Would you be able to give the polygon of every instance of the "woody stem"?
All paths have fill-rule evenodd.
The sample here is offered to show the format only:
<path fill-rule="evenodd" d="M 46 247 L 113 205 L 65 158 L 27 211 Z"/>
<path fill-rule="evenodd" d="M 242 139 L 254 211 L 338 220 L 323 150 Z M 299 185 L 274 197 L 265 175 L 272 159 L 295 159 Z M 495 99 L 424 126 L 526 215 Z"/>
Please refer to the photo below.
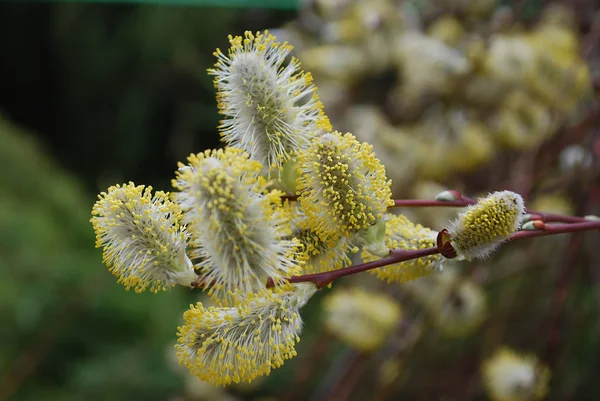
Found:
<path fill-rule="evenodd" d="M 441 250 L 437 247 L 432 247 L 416 250 L 411 250 L 395 249 L 391 250 L 389 256 L 374 261 L 327 272 L 297 276 L 293 276 L 288 279 L 289 283 L 309 282 L 313 282 L 319 289 L 330 284 L 337 279 L 346 276 L 397 263 L 427 256 L 439 254 Z M 568 224 L 545 225 L 542 229 L 534 231 L 519 231 L 510 236 L 508 240 L 530 238 L 535 237 L 594 230 L 600 229 L 600 221 L 587 221 Z M 273 286 L 270 282 L 268 286 Z"/>
<path fill-rule="evenodd" d="M 457 194 L 457 200 L 449 201 L 430 199 L 394 199 L 394 205 L 389 208 L 402 207 L 463 207 L 473 205 L 477 203 L 477 201 L 471 198 L 460 195 L 458 192 L 453 190 L 453 193 Z M 544 213 L 529 209 L 526 209 L 526 213 L 530 214 L 530 220 L 541 220 L 547 222 L 565 222 L 569 223 L 576 222 L 583 222 L 588 221 L 583 217 L 560 215 L 561 214 Z M 295 201 L 299 198 L 295 195 L 291 196 L 287 195 L 282 197 L 283 200 Z"/>
<path fill-rule="evenodd" d="M 455 200 L 451 201 L 420 199 L 395 199 L 392 208 L 397 207 L 463 207 L 476 204 L 478 202 L 471 198 L 460 196 Z M 589 221 L 582 217 L 561 215 L 560 214 L 544 213 L 529 209 L 526 209 L 526 213 L 530 215 L 528 220 L 539 220 L 547 222 L 563 222 L 567 223 L 582 222 Z"/>
<path fill-rule="evenodd" d="M 411 250 L 395 249 L 391 250 L 389 256 L 370 262 L 360 264 L 341 269 L 320 273 L 297 276 L 293 276 L 288 279 L 289 283 L 308 282 L 313 282 L 319 289 L 328 285 L 338 278 L 359 273 L 380 267 L 418 258 L 438 254 L 439 252 L 436 246 L 431 248 L 427 248 L 415 250 Z"/>

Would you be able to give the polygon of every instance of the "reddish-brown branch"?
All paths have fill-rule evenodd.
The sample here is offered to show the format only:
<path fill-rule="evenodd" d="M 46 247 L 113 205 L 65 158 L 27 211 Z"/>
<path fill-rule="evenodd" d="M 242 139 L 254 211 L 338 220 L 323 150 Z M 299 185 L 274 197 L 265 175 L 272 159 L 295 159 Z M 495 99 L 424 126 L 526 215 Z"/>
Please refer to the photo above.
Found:
<path fill-rule="evenodd" d="M 337 279 L 342 277 L 401 262 L 440 253 L 439 249 L 436 247 L 417 250 L 408 250 L 396 249 L 391 251 L 389 256 L 377 260 L 372 262 L 364 263 L 349 267 L 333 271 L 299 276 L 294 276 L 289 279 L 290 283 L 307 282 L 313 282 L 319 289 L 328 285 Z M 542 229 L 534 231 L 521 231 L 513 234 L 509 239 L 512 240 L 566 233 L 570 233 L 600 229 L 600 222 L 594 221 L 588 221 L 569 224 L 561 224 L 547 225 Z"/>
<path fill-rule="evenodd" d="M 455 193 L 457 197 L 457 200 L 449 201 L 430 199 L 394 199 L 394 205 L 390 208 L 401 207 L 464 207 L 476 204 L 477 200 L 460 195 L 459 191 L 451 190 L 449 192 Z M 531 215 L 530 220 L 539 220 L 547 222 L 563 222 L 568 223 L 583 222 L 588 221 L 582 217 L 561 215 L 549 213 L 545 213 L 529 209 L 526 209 L 526 212 Z M 282 199 L 285 200 L 296 201 L 299 196 L 283 196 Z"/>
<path fill-rule="evenodd" d="M 322 288 L 330 284 L 338 278 L 401 262 L 437 254 L 442 254 L 446 257 L 453 257 L 454 253 L 445 252 L 444 246 L 449 245 L 449 241 L 438 241 L 437 247 L 414 250 L 395 249 L 390 251 L 389 256 L 377 260 L 327 272 L 294 276 L 287 279 L 289 283 L 313 282 L 318 288 Z M 580 217 L 558 215 L 527 210 L 530 215 L 530 220 L 535 222 L 537 230 L 529 231 L 519 231 L 510 236 L 509 240 L 530 238 L 558 234 L 579 232 L 593 230 L 600 230 L 600 221 L 590 221 Z M 404 206 L 408 207 L 445 206 L 462 207 L 475 204 L 475 200 L 461 196 L 454 190 L 459 199 L 455 201 L 427 200 L 413 199 L 395 200 L 395 207 Z M 207 287 L 207 283 L 201 277 L 192 287 Z M 274 281 L 270 279 L 267 282 L 267 287 L 274 287 Z M 544 224 L 548 222 L 559 222 L 567 224 Z M 287 196 L 286 199 L 296 198 Z"/>
<path fill-rule="evenodd" d="M 459 195 L 458 199 L 454 201 L 433 200 L 419 199 L 400 199 L 394 200 L 394 207 L 464 207 L 476 204 L 478 202 L 472 198 L 461 196 Z M 547 222 L 562 222 L 569 223 L 584 222 L 589 221 L 582 217 L 561 215 L 557 214 L 545 213 L 530 209 L 526 209 L 526 212 L 531 215 L 530 220 L 539 220 Z"/>
<path fill-rule="evenodd" d="M 590 220 L 588 220 L 582 217 L 561 215 L 548 213 L 542 213 L 533 211 L 529 211 L 530 216 L 529 220 L 539 220 L 545 222 L 556 222 L 571 223 L 586 222 Z"/>
<path fill-rule="evenodd" d="M 415 250 L 394 249 L 390 251 L 390 255 L 386 257 L 370 262 L 360 264 L 332 271 L 289 277 L 288 283 L 313 282 L 318 288 L 322 288 L 330 284 L 337 279 L 388 265 L 441 253 L 439 247 L 434 247 Z M 539 230 L 529 231 L 519 231 L 510 236 L 508 240 L 513 240 L 545 236 L 558 234 L 579 232 L 593 230 L 600 230 L 600 221 L 586 221 L 567 224 L 543 224 Z M 206 283 L 201 278 L 192 287 L 205 287 Z M 269 288 L 274 286 L 273 280 L 269 279 L 266 284 Z"/>
<path fill-rule="evenodd" d="M 510 239 L 521 239 L 528 238 L 551 235 L 567 233 L 572 233 L 593 230 L 600 230 L 600 221 L 588 221 L 586 222 L 582 222 L 567 224 L 552 224 L 544 225 L 543 229 L 532 231 L 521 231 L 517 232 L 510 237 Z"/>
<path fill-rule="evenodd" d="M 394 201 L 394 207 L 463 207 L 471 205 L 476 202 L 471 200 L 465 199 L 461 199 L 454 201 L 431 200 L 423 199 L 398 199 Z"/>
<path fill-rule="evenodd" d="M 411 250 L 395 249 L 390 251 L 390 255 L 372 262 L 364 263 L 332 271 L 291 277 L 288 281 L 291 283 L 308 282 L 313 282 L 319 289 L 328 285 L 338 278 L 359 273 L 380 267 L 418 258 L 438 254 L 438 249 L 433 247 L 416 250 Z"/>

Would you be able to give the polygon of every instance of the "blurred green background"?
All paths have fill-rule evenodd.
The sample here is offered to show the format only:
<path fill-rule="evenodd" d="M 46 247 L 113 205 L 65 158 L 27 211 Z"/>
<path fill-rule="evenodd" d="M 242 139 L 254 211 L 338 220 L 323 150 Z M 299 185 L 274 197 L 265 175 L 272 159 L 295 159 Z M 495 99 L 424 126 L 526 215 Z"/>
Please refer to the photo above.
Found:
<path fill-rule="evenodd" d="M 217 110 L 212 80 L 205 72 L 214 62 L 214 48 L 227 49 L 227 35 L 279 27 L 300 19 L 294 1 L 267 2 L 280 8 L 192 6 L 144 4 L 38 3 L 0 3 L 0 400 L 223 400 L 231 394 L 242 399 L 307 399 L 322 400 L 339 380 L 340 366 L 357 362 L 370 367 L 356 380 L 354 400 L 370 399 L 388 348 L 366 361 L 323 333 L 317 296 L 303 312 L 306 328 L 298 349 L 298 357 L 253 386 L 236 386 L 225 395 L 197 385 L 174 366 L 172 348 L 182 313 L 200 294 L 178 288 L 159 295 L 126 293 L 101 263 L 101 251 L 94 249 L 94 234 L 88 219 L 96 194 L 113 184 L 130 180 L 168 190 L 176 164 L 190 153 L 219 146 Z M 575 243 L 563 239 L 534 241 L 501 254 L 495 265 L 512 266 L 528 263 L 524 272 L 493 272 L 487 286 L 491 317 L 472 337 L 449 339 L 428 328 L 409 354 L 402 353 L 402 370 L 409 374 L 382 399 L 438 400 L 487 399 L 476 382 L 479 361 L 495 346 L 505 343 L 551 357 L 553 376 L 550 400 L 598 400 L 600 389 L 596 376 L 600 367 L 599 278 L 590 267 L 598 267 L 597 234 Z M 520 167 L 513 154 L 500 153 L 499 159 L 514 170 L 489 163 L 483 172 L 495 171 L 493 181 L 471 171 L 448 178 L 448 185 L 475 182 L 474 191 L 498 189 Z M 583 205 L 591 192 L 597 195 L 597 173 L 572 173 L 577 178 L 562 186 L 580 212 L 598 213 L 598 205 Z M 352 82 L 352 89 L 365 97 L 390 84 L 389 71 L 383 71 L 377 81 Z M 523 17 L 534 21 L 543 1 L 523 1 Z M 557 313 L 551 306 L 557 290 L 565 291 L 565 300 Z M 487 267 L 484 263 L 461 269 L 473 275 Z M 598 135 L 597 130 L 579 142 L 589 145 Z M 303 25 L 312 26 L 311 14 L 303 14 Z M 593 9 L 590 2 L 580 1 L 581 10 Z M 549 335 L 548 322 L 561 330 Z M 581 268 L 562 270 L 570 262 Z M 592 30 L 590 21 L 586 21 L 586 33 Z M 317 85 L 336 83 L 325 79 Z"/>

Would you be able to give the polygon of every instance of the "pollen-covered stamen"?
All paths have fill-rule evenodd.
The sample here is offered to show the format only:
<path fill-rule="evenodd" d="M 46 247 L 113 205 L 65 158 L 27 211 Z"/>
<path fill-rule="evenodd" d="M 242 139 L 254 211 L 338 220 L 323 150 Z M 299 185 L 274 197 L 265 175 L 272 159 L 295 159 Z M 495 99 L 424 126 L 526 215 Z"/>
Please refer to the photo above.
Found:
<path fill-rule="evenodd" d="M 383 215 L 388 206 L 392 206 L 390 183 L 386 178 L 384 168 L 372 152 L 372 146 L 365 143 L 360 143 L 350 134 L 341 135 L 338 131 L 313 139 L 310 147 L 300 155 L 301 173 L 298 185 L 300 193 L 299 200 L 316 232 L 325 237 L 332 235 L 352 236 L 376 223 Z"/>
<path fill-rule="evenodd" d="M 416 225 L 403 215 L 396 215 L 388 214 L 384 217 L 386 224 L 385 243 L 389 249 L 396 249 L 415 250 L 435 247 L 437 233 L 430 229 L 417 224 Z M 398 282 L 403 283 L 417 279 L 443 269 L 443 258 L 439 255 L 431 255 L 394 264 L 371 270 L 369 271 L 380 279 L 389 282 Z M 367 250 L 363 250 L 361 256 L 365 262 L 370 262 L 379 258 L 374 255 L 370 254 Z"/>
<path fill-rule="evenodd" d="M 333 242 L 322 239 L 319 235 L 310 229 L 306 229 L 295 233 L 294 237 L 297 238 L 302 245 L 302 253 L 305 257 L 304 261 L 303 274 L 319 273 L 329 271 L 340 269 L 350 265 L 351 261 L 348 255 L 351 247 L 347 237 L 339 237 Z"/>
<path fill-rule="evenodd" d="M 290 203 L 286 202 L 284 208 L 289 217 L 291 225 L 291 236 L 299 241 L 302 246 L 300 253 L 302 260 L 304 261 L 302 273 L 307 274 L 318 273 L 340 269 L 349 266 L 351 262 L 348 253 L 351 247 L 349 239 L 338 235 L 325 237 L 320 235 L 312 229 L 309 219 L 297 202 Z"/>
<path fill-rule="evenodd" d="M 268 278 L 277 283 L 300 271 L 300 262 L 297 257 L 298 245 L 296 239 L 289 239 L 289 228 L 286 224 L 286 217 L 281 207 L 281 193 L 277 191 L 267 192 L 267 182 L 259 174 L 262 169 L 260 163 L 248 159 L 248 155 L 240 149 L 227 148 L 189 156 L 189 166 L 182 166 L 173 185 L 181 191 L 174 196 L 185 212 L 184 219 L 192 236 L 191 246 L 195 249 L 190 254 L 199 260 L 198 268 L 206 281 L 213 283 L 208 293 L 217 300 L 228 304 L 234 301 L 233 292 L 245 295 L 264 287 Z"/>
<path fill-rule="evenodd" d="M 220 113 L 226 117 L 220 124 L 222 138 L 228 145 L 246 150 L 252 159 L 260 161 L 270 172 L 274 169 L 279 173 L 283 163 L 291 158 L 302 148 L 306 147 L 313 136 L 332 130 L 329 120 L 323 111 L 323 106 L 318 98 L 311 74 L 303 72 L 297 59 L 293 58 L 286 66 L 282 65 L 292 49 L 291 45 L 277 42 L 275 37 L 266 31 L 255 35 L 246 31 L 244 37 L 228 37 L 231 45 L 226 56 L 219 49 L 214 53 L 218 60 L 214 68 L 209 69 L 209 74 L 215 75 L 214 83 L 217 90 L 217 100 Z"/>
<path fill-rule="evenodd" d="M 486 257 L 512 234 L 518 230 L 524 217 L 524 202 L 521 196 L 511 191 L 502 191 L 491 194 L 485 198 L 481 199 L 474 205 L 467 207 L 451 225 L 448 229 L 451 239 L 451 243 L 457 254 L 468 260 L 472 258 L 482 258 Z"/>
<path fill-rule="evenodd" d="M 153 293 L 178 284 L 189 286 L 197 277 L 190 261 L 186 255 L 186 241 L 188 234 L 180 224 L 181 212 L 175 203 L 169 200 L 169 194 L 159 191 L 152 195 L 152 187 L 136 186 L 131 182 L 122 186 L 118 185 L 109 188 L 107 192 L 101 193 L 92 211 L 93 217 L 91 221 L 96 232 L 96 247 L 103 247 L 103 260 L 110 270 L 127 289 L 134 287 L 137 293 L 149 288 Z"/>
<path fill-rule="evenodd" d="M 205 308 L 200 302 L 184 313 L 185 325 L 179 328 L 177 349 L 180 362 L 190 369 L 192 373 L 201 379 L 217 385 L 227 385 L 233 382 L 249 382 L 260 376 L 269 374 L 271 369 L 279 367 L 287 360 L 296 355 L 295 345 L 298 341 L 302 326 L 299 310 L 317 290 L 311 282 L 290 286 L 282 291 L 263 290 L 257 294 L 252 294 L 239 307 Z"/>

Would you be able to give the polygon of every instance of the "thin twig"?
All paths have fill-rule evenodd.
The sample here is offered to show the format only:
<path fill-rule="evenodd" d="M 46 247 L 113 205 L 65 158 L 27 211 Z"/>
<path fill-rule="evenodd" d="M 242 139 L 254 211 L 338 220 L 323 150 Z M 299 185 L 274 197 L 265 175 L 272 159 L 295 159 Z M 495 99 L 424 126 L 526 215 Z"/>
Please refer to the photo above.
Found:
<path fill-rule="evenodd" d="M 293 401 L 305 399 L 305 394 L 308 389 L 307 385 L 311 377 L 315 372 L 315 368 L 322 362 L 323 358 L 326 354 L 328 349 L 331 344 L 333 337 L 325 330 L 321 328 L 321 332 L 317 335 L 317 339 L 313 343 L 309 352 L 300 363 L 295 374 L 293 384 L 286 400 L 289 401 Z"/>
<path fill-rule="evenodd" d="M 532 211 L 528 211 L 530 215 L 528 220 L 538 220 L 546 222 L 553 222 L 574 223 L 590 221 L 582 217 L 561 215 L 549 213 L 544 213 Z"/>
<path fill-rule="evenodd" d="M 325 272 L 296 276 L 292 276 L 286 280 L 290 283 L 313 282 L 319 289 L 329 285 L 334 281 L 342 277 L 352 275 L 377 268 L 419 258 L 439 254 L 443 252 L 437 247 L 432 247 L 415 250 L 396 249 L 390 250 L 389 256 L 370 262 L 359 264 L 345 268 Z M 600 230 L 600 221 L 588 221 L 565 224 L 545 224 L 539 221 L 544 225 L 537 230 L 531 231 L 520 231 L 511 235 L 508 240 L 514 240 L 537 237 L 559 234 L 580 232 L 594 230 Z M 201 288 L 205 287 L 210 283 L 206 283 L 201 276 L 198 281 L 192 285 L 195 288 Z M 275 283 L 272 279 L 268 279 L 267 284 L 268 288 L 274 287 Z M 445 252 L 444 255 L 448 256 Z"/>
<path fill-rule="evenodd" d="M 552 224 L 544 225 L 544 228 L 536 231 L 520 231 L 513 234 L 510 238 L 511 240 L 528 238 L 551 235 L 567 233 L 572 233 L 593 230 L 600 230 L 600 221 L 586 221 L 588 222 L 583 222 L 567 224 Z"/>
<path fill-rule="evenodd" d="M 337 357 L 322 381 L 311 398 L 312 401 L 322 401 L 331 400 L 331 396 L 339 383 L 343 382 L 344 377 L 345 378 L 354 362 L 360 359 L 363 354 L 359 353 L 359 352 L 349 348 L 347 348 L 339 355 Z"/>
<path fill-rule="evenodd" d="M 460 198 L 454 201 L 433 200 L 415 199 L 400 199 L 394 200 L 394 207 L 464 207 L 476 204 L 478 202 L 471 198 L 461 196 Z M 589 221 L 584 218 L 576 216 L 570 216 L 541 212 L 530 209 L 526 209 L 526 213 L 531 215 L 530 220 L 539 220 L 549 222 L 565 222 L 572 223 Z"/>
<path fill-rule="evenodd" d="M 394 199 L 394 205 L 390 208 L 403 207 L 464 207 L 477 204 L 477 200 L 463 196 L 459 196 L 457 200 L 449 201 L 430 199 Z M 571 216 L 541 212 L 530 209 L 526 209 L 526 213 L 532 215 L 530 219 L 533 220 L 539 220 L 549 222 L 569 222 L 567 223 L 583 222 L 587 221 L 585 218 L 576 216 Z M 298 197 L 296 196 L 283 196 L 281 199 L 295 201 Z"/>
<path fill-rule="evenodd" d="M 390 251 L 390 255 L 372 262 L 364 263 L 332 271 L 291 277 L 288 281 L 292 283 L 307 282 L 313 282 L 318 288 L 322 288 L 328 285 L 338 278 L 359 273 L 376 268 L 422 257 L 439 254 L 440 250 L 436 247 L 412 250 L 395 249 Z M 543 229 L 532 231 L 519 231 L 510 236 L 508 240 L 514 240 L 559 234 L 579 232 L 593 230 L 600 230 L 600 222 L 596 221 L 587 221 L 569 224 L 551 224 L 545 225 Z"/>
<path fill-rule="evenodd" d="M 395 249 L 390 251 L 390 255 L 375 261 L 364 263 L 336 270 L 326 272 L 289 277 L 289 283 L 309 282 L 313 282 L 318 288 L 322 288 L 328 285 L 338 278 L 359 273 L 380 267 L 418 258 L 438 254 L 439 252 L 437 247 L 414 250 Z"/>
<path fill-rule="evenodd" d="M 461 199 L 453 201 L 434 200 L 422 199 L 400 199 L 394 200 L 394 207 L 463 207 L 471 205 L 477 202 L 467 198 L 461 198 Z"/>

